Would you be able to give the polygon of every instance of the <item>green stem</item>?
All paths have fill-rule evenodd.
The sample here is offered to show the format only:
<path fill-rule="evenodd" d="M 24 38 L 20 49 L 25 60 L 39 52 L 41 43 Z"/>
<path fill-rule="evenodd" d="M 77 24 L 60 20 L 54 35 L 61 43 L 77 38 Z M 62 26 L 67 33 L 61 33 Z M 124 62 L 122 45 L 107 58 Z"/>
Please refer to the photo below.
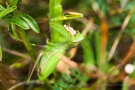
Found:
<path fill-rule="evenodd" d="M 37 60 L 36 59 L 36 57 L 32 47 L 23 29 L 19 28 L 19 30 L 18 30 L 21 37 L 27 50 L 28 50 L 31 56 L 33 61 Z"/>
<path fill-rule="evenodd" d="M 61 0 L 50 0 L 49 11 L 50 19 L 57 17 L 62 14 L 62 7 L 60 3 L 61 3 Z M 51 38 L 52 42 L 60 42 L 60 34 L 54 29 L 52 29 L 51 32 Z M 62 24 L 62 21 L 53 21 L 56 23 Z"/>
<path fill-rule="evenodd" d="M 100 56 L 101 50 L 100 52 L 101 48 L 100 50 L 101 46 L 101 38 L 100 40 L 101 36 L 100 38 L 100 32 L 96 32 L 95 34 L 95 37 L 96 41 L 95 39 L 96 43 L 95 46 L 96 44 L 96 58 L 97 64 L 100 70 L 102 68 L 100 67 L 104 67 L 102 66 L 101 65 L 100 60 Z"/>

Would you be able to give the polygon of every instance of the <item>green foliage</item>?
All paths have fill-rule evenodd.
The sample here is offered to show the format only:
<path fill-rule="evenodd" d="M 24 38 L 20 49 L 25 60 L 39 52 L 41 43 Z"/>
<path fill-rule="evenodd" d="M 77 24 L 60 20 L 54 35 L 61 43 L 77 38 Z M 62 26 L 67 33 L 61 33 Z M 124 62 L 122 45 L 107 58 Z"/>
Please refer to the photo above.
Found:
<path fill-rule="evenodd" d="M 95 65 L 94 57 L 93 52 L 93 51 L 90 44 L 89 43 L 87 39 L 83 39 L 85 40 L 82 40 L 81 44 L 82 44 L 83 51 L 84 57 L 83 55 L 84 59 L 84 64 L 87 66 L 91 65 Z"/>
<path fill-rule="evenodd" d="M 16 40 L 17 40 L 24 42 L 24 46 L 25 45 L 27 49 L 30 53 L 33 59 L 34 60 L 35 60 L 35 56 L 30 43 L 26 36 L 24 31 L 22 29 L 26 30 L 31 28 L 31 29 L 37 33 L 39 33 L 39 29 L 38 25 L 37 25 L 35 20 L 30 16 L 26 14 L 22 14 L 21 12 L 21 15 L 18 9 L 17 11 L 17 7 L 16 5 L 23 0 L 9 0 L 10 5 L 7 5 L 7 8 L 6 8 L 1 5 L 0 8 L 1 12 L 0 13 L 0 18 L 8 22 L 9 23 L 9 27 L 8 29 L 12 38 Z M 22 40 L 19 39 L 18 36 L 17 30 L 15 30 L 16 28 L 19 29 L 18 31 L 22 39 Z"/>
<path fill-rule="evenodd" d="M 83 14 L 79 13 L 68 12 L 67 14 L 64 14 L 57 17 L 51 19 L 51 21 L 66 20 L 73 19 L 83 17 Z"/>
<path fill-rule="evenodd" d="M 54 43 L 56 44 L 52 43 L 49 43 L 46 48 L 45 51 L 45 52 L 42 57 L 38 64 L 38 69 L 39 73 L 38 71 L 39 79 L 41 80 L 45 80 L 55 68 L 58 63 L 60 59 L 60 57 L 64 52 L 67 47 L 67 46 L 64 42 L 63 44 L 61 43 Z"/>
<path fill-rule="evenodd" d="M 8 15 L 3 18 L 3 19 L 10 23 L 12 23 L 24 29 L 29 29 L 29 27 L 26 22 L 25 22 L 19 18 L 12 15 Z"/>
<path fill-rule="evenodd" d="M 10 5 L 16 5 L 22 1 L 23 0 L 9 0 Z"/>
<path fill-rule="evenodd" d="M 18 35 L 16 31 L 15 30 L 14 24 L 10 23 L 8 29 L 12 38 L 16 40 L 18 40 Z"/>
<path fill-rule="evenodd" d="M 53 18 L 57 17 L 62 14 L 62 11 L 61 0 L 50 0 L 49 7 L 49 16 L 50 20 Z M 60 40 L 60 34 L 56 31 L 54 30 L 56 29 L 52 29 L 51 36 L 53 42 L 59 42 Z M 61 23 L 63 22 L 59 21 L 58 20 L 59 24 L 63 24 Z"/>
<path fill-rule="evenodd" d="M 16 51 L 21 51 L 25 54 L 30 54 L 31 58 L 35 63 L 34 67 L 36 67 L 38 75 L 39 80 L 44 81 L 48 79 L 47 85 L 55 90 L 96 90 L 99 86 L 101 90 L 105 90 L 107 85 L 103 85 L 107 82 L 114 82 L 116 81 L 109 78 L 119 75 L 124 70 L 121 62 L 125 64 L 129 62 L 134 63 L 130 58 L 134 57 L 134 49 L 133 53 L 126 57 L 126 63 L 122 57 L 128 55 L 128 51 L 132 50 L 130 45 L 135 39 L 134 37 L 135 33 L 135 27 L 134 29 L 135 21 L 135 6 L 134 8 L 135 1 L 123 0 L 108 0 L 110 1 L 104 0 L 85 0 L 87 1 L 79 0 L 77 2 L 74 0 L 63 1 L 61 0 L 49 0 L 49 8 L 47 7 L 48 1 L 43 1 L 45 5 L 40 4 L 39 7 L 33 5 L 33 2 L 26 2 L 35 8 L 32 7 L 32 11 L 36 14 L 39 14 L 35 11 L 43 7 L 41 6 L 45 7 L 43 12 L 47 12 L 45 16 L 47 16 L 49 9 L 49 21 L 43 21 L 50 25 L 48 29 L 46 24 L 45 26 L 44 24 L 43 29 L 47 29 L 48 31 L 40 30 L 38 26 L 40 24 L 42 30 L 42 25 L 40 23 L 37 24 L 36 20 L 32 16 L 25 13 L 25 8 L 22 9 L 22 6 L 18 4 L 23 0 L 8 0 L 4 6 L 5 1 L 4 3 L 0 4 L 0 19 L 6 21 L 6 23 L 1 21 L 0 20 L 0 24 L 3 25 L 0 32 L 2 40 L 0 40 L 0 60 L 3 60 L 4 54 L 2 51 L 7 44 L 12 49 L 20 47 L 17 45 L 10 46 L 11 40 L 6 36 L 5 32 L 1 34 L 7 26 L 10 36 L 14 39 L 22 42 L 26 48 L 29 53 L 25 52 L 24 47 L 20 50 Z M 79 49 L 77 55 L 74 59 L 78 58 L 75 60 L 79 66 L 84 65 L 83 73 L 70 69 L 71 76 L 64 73 L 61 74 L 59 79 L 56 77 L 58 73 L 55 72 L 52 76 L 48 77 L 55 69 L 63 54 L 67 54 L 69 52 L 65 52 L 70 48 L 75 46 L 77 42 L 81 42 L 81 49 L 79 45 Z M 85 37 L 79 32 L 83 29 L 79 27 L 87 29 L 87 25 L 90 31 L 88 33 Z M 34 45 L 40 47 L 33 47 L 31 42 L 40 42 L 40 44 L 44 44 L 46 40 L 47 42 L 44 48 L 39 48 L 44 46 L 42 45 Z M 111 49 L 115 50 L 114 57 L 108 61 L 109 54 Z M 48 38 L 38 39 L 42 37 L 43 32 L 47 35 L 46 31 L 50 33 L 50 37 Z M 120 81 L 123 82 L 123 90 L 127 90 L 129 87 L 126 81 Z M 79 30 L 74 35 L 70 30 L 70 28 L 74 30 L 69 24 Z M 90 84 L 86 81 L 90 81 L 94 78 L 90 76 L 94 74 L 97 81 L 93 82 Z M 105 50 L 104 52 L 102 50 L 103 46 L 102 45 L 104 40 L 107 40 Z M 115 40 L 117 41 L 116 50 L 111 48 Z M 37 59 L 36 63 L 35 61 L 39 51 L 41 51 L 44 53 Z M 16 63 L 17 68 L 23 68 L 23 63 Z M 135 71 L 129 75 L 129 78 L 132 79 L 135 77 Z M 107 25 L 102 27 L 102 20 L 106 20 Z M 93 18 L 92 25 L 88 23 L 89 19 L 87 18 Z M 104 64 L 102 62 L 102 54 L 105 53 Z M 108 26 L 107 32 L 101 31 Z M 76 12 L 68 12 L 64 14 L 68 9 Z M 67 24 L 69 23 L 66 28 L 63 22 Z M 3 41 L 7 43 L 3 47 Z M 71 19 L 82 18 L 77 20 L 73 20 Z M 26 10 L 29 12 L 26 12 L 30 14 L 30 10 Z M 65 7 L 62 9 L 62 5 Z M 82 13 L 76 13 L 80 11 Z M 22 13 L 21 9 L 24 11 Z M 31 76 L 33 73 L 31 71 Z M 64 21 L 69 20 L 71 21 Z M 76 5 L 73 4 L 76 3 Z M 121 65 L 121 67 L 118 66 Z M 84 86 L 87 85 L 87 87 Z"/>
<path fill-rule="evenodd" d="M 51 28 L 55 30 L 59 33 L 61 34 L 59 35 L 63 35 L 62 36 L 66 38 L 64 39 L 68 39 L 65 41 L 68 41 L 72 39 L 72 37 L 64 27 L 58 23 L 54 22 L 50 22 L 50 24 Z"/>
<path fill-rule="evenodd" d="M 2 11 L 6 8 L 5 7 L 4 8 L 1 4 L 0 7 L 0 11 Z"/>
<path fill-rule="evenodd" d="M 23 13 L 19 15 L 19 17 L 26 21 L 28 25 L 29 25 L 31 29 L 37 33 L 41 32 L 40 31 L 38 26 L 34 19 L 30 16 L 26 14 Z"/>
<path fill-rule="evenodd" d="M 71 75 L 67 75 L 66 73 L 62 73 L 60 77 L 59 75 L 59 79 L 55 82 L 57 83 L 53 86 L 53 90 L 72 90 L 74 87 L 71 86 L 75 86 L 79 85 L 77 83 L 81 82 L 80 81 L 81 74 L 79 70 L 72 68 L 69 69 L 71 73 Z"/>
<path fill-rule="evenodd" d="M 81 41 L 83 39 L 82 35 L 78 32 L 76 35 L 72 36 L 72 33 L 68 32 L 69 31 L 65 29 L 64 26 L 62 26 L 60 21 L 54 20 L 52 21 L 50 21 L 50 26 L 52 29 L 51 35 L 54 35 L 50 38 L 52 38 L 52 42 L 48 44 L 47 45 L 46 50 L 45 48 L 45 52 L 42 57 L 39 63 L 38 64 L 38 71 L 39 71 L 38 75 L 40 80 L 45 80 L 50 74 L 54 69 L 58 63 L 60 59 L 60 56 L 65 53 L 66 49 L 67 49 L 72 46 L 75 42 Z M 61 13 L 61 6 L 60 4 L 61 2 L 57 0 L 56 2 L 55 0 L 53 1 L 51 0 L 50 3 L 50 19 L 57 17 L 58 14 Z M 57 37 L 55 39 L 55 43 L 53 39 L 56 35 Z M 60 39 L 62 35 L 63 40 L 60 40 Z M 61 83 L 63 82 L 58 82 Z M 65 86 L 66 88 L 66 85 Z"/>
<path fill-rule="evenodd" d="M 50 20 L 51 19 L 57 17 L 62 14 L 62 7 L 60 3 L 61 3 L 61 0 L 50 0 L 49 11 Z"/>
<path fill-rule="evenodd" d="M 8 14 L 9 13 L 10 13 L 16 9 L 18 7 L 14 6 L 10 6 L 6 8 L 7 9 L 2 8 L 0 8 L 5 10 L 2 10 L 0 13 L 0 18 L 1 18 Z"/>

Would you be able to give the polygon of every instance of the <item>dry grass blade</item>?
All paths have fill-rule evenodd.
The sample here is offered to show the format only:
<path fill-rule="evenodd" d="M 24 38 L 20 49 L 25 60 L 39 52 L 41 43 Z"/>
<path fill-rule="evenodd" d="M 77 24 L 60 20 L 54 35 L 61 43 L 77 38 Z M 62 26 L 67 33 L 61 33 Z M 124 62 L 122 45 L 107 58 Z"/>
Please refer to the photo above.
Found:
<path fill-rule="evenodd" d="M 104 65 L 105 64 L 106 52 L 107 43 L 108 37 L 108 27 L 107 22 L 104 18 L 101 23 L 101 52 L 102 50 L 101 57 L 101 64 Z"/>
<path fill-rule="evenodd" d="M 44 84 L 38 80 L 31 80 L 30 82 L 26 82 L 26 81 L 18 83 L 8 89 L 9 90 L 13 90 L 18 87 L 25 84 L 33 84 L 35 83 L 40 84 Z"/>
<path fill-rule="evenodd" d="M 94 10 L 98 15 L 100 19 L 105 18 L 105 17 L 102 11 L 101 11 L 99 6 L 97 2 L 95 1 L 97 0 L 92 0 L 92 4 L 91 2 L 92 7 Z"/>
<path fill-rule="evenodd" d="M 116 70 L 120 69 L 120 68 L 128 63 L 134 55 L 135 53 L 135 39 L 134 41 L 127 52 L 127 54 L 122 58 L 124 59 L 120 60 L 121 62 L 113 69 L 110 75 L 108 75 L 108 78 L 112 80 L 113 76 L 112 77 L 113 73 L 112 72 L 114 72 Z"/>
<path fill-rule="evenodd" d="M 118 69 L 128 63 L 134 55 L 135 51 L 135 39 L 131 46 L 126 55 L 125 56 L 117 66 L 116 68 Z"/>
<path fill-rule="evenodd" d="M 35 69 L 40 59 L 43 54 L 43 52 L 41 52 L 38 56 L 36 61 L 33 67 L 29 73 L 28 76 L 28 80 L 27 81 L 29 82 Z"/>
<path fill-rule="evenodd" d="M 114 44 L 113 44 L 111 49 L 108 55 L 108 60 L 110 61 L 111 60 L 113 56 L 117 46 L 119 42 L 123 32 L 127 26 L 130 19 L 132 15 L 135 10 L 135 6 L 134 8 L 132 8 L 127 16 L 124 21 L 121 27 L 121 29 L 118 34 L 114 42 Z"/>
<path fill-rule="evenodd" d="M 11 50 L 3 47 L 3 51 L 7 52 L 11 54 L 25 58 L 26 58 L 30 59 L 31 58 L 27 55 L 14 50 Z"/>

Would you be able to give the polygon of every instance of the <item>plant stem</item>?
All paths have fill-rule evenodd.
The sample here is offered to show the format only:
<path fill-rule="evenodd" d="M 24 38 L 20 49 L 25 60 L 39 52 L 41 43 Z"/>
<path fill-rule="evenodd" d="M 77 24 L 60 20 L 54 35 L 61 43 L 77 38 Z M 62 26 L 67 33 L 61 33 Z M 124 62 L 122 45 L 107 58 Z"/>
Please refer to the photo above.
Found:
<path fill-rule="evenodd" d="M 62 14 L 62 7 L 60 3 L 61 3 L 61 0 L 50 0 L 49 11 L 50 19 L 57 17 Z M 51 38 L 52 42 L 60 42 L 60 34 L 56 31 L 54 30 L 56 29 L 52 29 L 51 34 Z M 62 21 L 53 21 L 56 23 L 62 24 Z"/>
<path fill-rule="evenodd" d="M 27 50 L 28 50 L 31 56 L 33 61 L 37 60 L 36 59 L 36 57 L 32 47 L 23 29 L 19 28 L 18 29 L 20 30 L 18 30 L 21 37 Z"/>

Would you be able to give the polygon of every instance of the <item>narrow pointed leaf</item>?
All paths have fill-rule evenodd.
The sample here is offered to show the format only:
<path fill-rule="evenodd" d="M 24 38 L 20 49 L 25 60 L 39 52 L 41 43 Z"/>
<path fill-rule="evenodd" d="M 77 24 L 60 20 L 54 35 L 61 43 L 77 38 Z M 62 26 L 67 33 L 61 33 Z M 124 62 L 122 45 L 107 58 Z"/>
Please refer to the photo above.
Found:
<path fill-rule="evenodd" d="M 60 4 L 62 0 L 50 0 L 49 11 L 49 13 L 50 19 L 54 18 L 62 14 L 62 8 L 61 4 Z"/>
<path fill-rule="evenodd" d="M 62 35 L 65 39 L 65 42 L 67 40 L 71 41 L 72 39 L 72 37 L 66 29 L 61 25 L 57 23 L 50 22 L 50 24 L 51 28 L 52 28 Z"/>
<path fill-rule="evenodd" d="M 46 53 L 43 57 L 42 55 L 41 61 L 43 61 L 44 59 L 44 61 L 40 66 L 39 70 L 41 70 L 41 72 L 39 74 L 39 79 L 42 81 L 46 79 L 51 73 L 55 68 L 58 63 L 60 59 L 61 52 L 59 51 L 56 51 L 52 52 L 47 58 Z"/>
<path fill-rule="evenodd" d="M 18 7 L 15 6 L 10 6 L 12 7 L 8 7 L 8 8 L 3 10 L 3 11 L 0 12 L 0 18 L 4 17 L 4 16 L 13 11 Z"/>
<path fill-rule="evenodd" d="M 18 40 L 18 36 L 17 32 L 16 32 L 13 24 L 9 24 L 9 28 L 8 29 L 12 38 L 16 40 Z"/>
<path fill-rule="evenodd" d="M 69 85 L 61 80 L 58 80 L 57 83 L 59 86 L 65 89 L 66 89 L 70 86 Z"/>
<path fill-rule="evenodd" d="M 83 49 L 84 57 L 83 55 L 84 61 L 84 63 L 86 66 L 93 65 L 94 67 L 95 63 L 93 51 L 90 44 L 89 45 L 89 41 L 86 39 L 84 39 L 81 43 Z"/>
<path fill-rule="evenodd" d="M 39 78 L 41 81 L 46 79 L 52 72 L 56 67 L 56 66 L 58 63 L 60 59 L 60 56 L 64 53 L 68 46 L 67 43 L 54 43 L 48 42 L 44 53 L 42 57 L 41 58 L 41 59 L 38 64 L 37 67 L 38 68 Z"/>
<path fill-rule="evenodd" d="M 61 1 L 63 0 L 50 0 L 49 7 L 49 14 L 50 20 L 53 18 L 57 17 L 62 14 L 62 8 Z M 59 36 L 61 36 L 56 30 L 52 28 L 51 33 L 51 40 L 54 42 L 62 42 L 60 38 L 62 38 Z M 62 21 L 57 21 L 57 23 L 62 24 Z"/>
<path fill-rule="evenodd" d="M 41 32 L 40 31 L 38 26 L 36 22 L 32 17 L 28 15 L 23 13 L 24 14 L 20 14 L 20 18 L 21 18 L 26 21 L 28 25 L 29 25 L 31 29 L 37 33 Z"/>
<path fill-rule="evenodd" d="M 23 29 L 29 29 L 29 27 L 26 22 L 25 22 L 19 18 L 11 15 L 5 15 L 7 16 L 3 17 L 3 19 L 10 23 L 14 24 L 22 28 Z"/>
<path fill-rule="evenodd" d="M 84 38 L 80 32 L 79 32 L 75 35 L 74 36 L 74 37 L 72 41 L 73 42 L 78 42 L 84 39 Z"/>
<path fill-rule="evenodd" d="M 6 8 L 4 6 L 0 5 L 0 11 L 4 10 Z"/>

